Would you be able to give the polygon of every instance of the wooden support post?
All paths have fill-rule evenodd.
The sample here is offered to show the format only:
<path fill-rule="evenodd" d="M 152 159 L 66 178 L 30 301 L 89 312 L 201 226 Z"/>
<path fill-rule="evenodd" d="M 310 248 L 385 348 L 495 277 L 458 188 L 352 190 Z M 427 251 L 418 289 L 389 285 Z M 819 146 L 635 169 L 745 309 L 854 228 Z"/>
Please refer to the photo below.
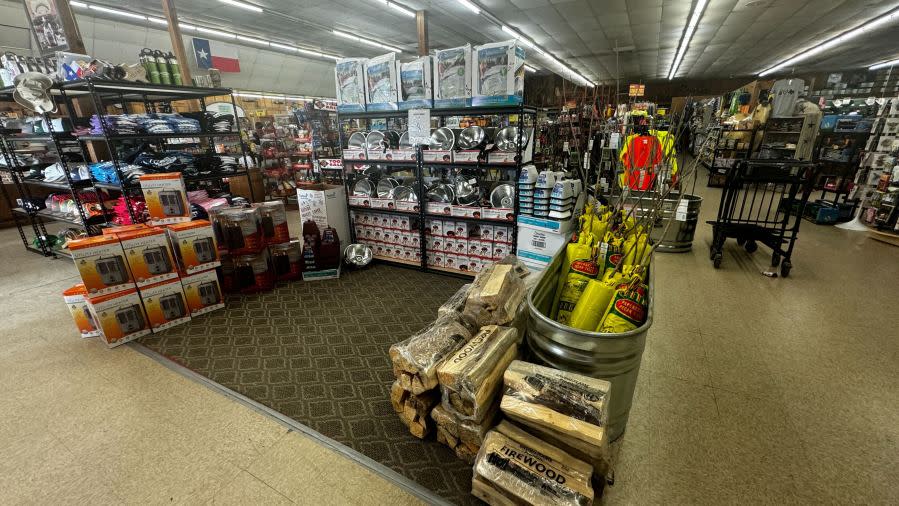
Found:
<path fill-rule="evenodd" d="M 427 20 L 427 15 L 425 10 L 416 11 L 416 21 L 418 37 L 418 52 L 419 56 L 427 56 L 429 53 L 429 44 Z"/>
<path fill-rule="evenodd" d="M 168 25 L 168 29 L 174 54 L 178 61 L 182 79 L 182 83 L 186 86 L 192 86 L 193 84 L 188 62 L 178 21 L 176 8 L 173 0 L 161 0 L 163 9 Z"/>
<path fill-rule="evenodd" d="M 80 54 L 87 54 L 85 48 L 78 26 L 68 0 L 57 0 L 56 5 L 60 21 L 69 47 L 68 51 Z"/>

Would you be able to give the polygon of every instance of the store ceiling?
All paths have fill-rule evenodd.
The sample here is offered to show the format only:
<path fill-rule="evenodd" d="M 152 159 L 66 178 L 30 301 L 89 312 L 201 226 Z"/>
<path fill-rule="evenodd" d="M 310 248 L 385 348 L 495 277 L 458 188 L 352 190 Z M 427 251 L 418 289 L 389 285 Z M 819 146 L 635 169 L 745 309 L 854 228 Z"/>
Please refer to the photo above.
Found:
<path fill-rule="evenodd" d="M 649 79 L 666 77 L 694 2 L 690 0 L 474 0 L 485 9 L 532 40 L 595 83 L 614 79 L 616 75 L 626 79 Z M 710 0 L 678 73 L 678 77 L 704 78 L 753 75 L 818 42 L 897 7 L 897 0 Z M 181 17 L 201 24 L 249 33 L 278 42 L 288 42 L 346 56 L 373 56 L 386 51 L 334 36 L 330 30 L 336 28 L 402 48 L 408 56 L 416 53 L 417 37 L 414 18 L 404 16 L 376 0 L 251 0 L 262 8 L 289 14 L 289 18 L 270 13 L 256 13 L 223 4 L 218 0 L 175 0 Z M 474 44 L 509 39 L 502 30 L 454 0 L 399 0 L 410 9 L 426 9 L 430 15 L 429 32 L 431 48 L 451 47 L 470 42 Z M 798 71 L 861 68 L 882 60 L 899 57 L 899 24 L 864 36 L 821 57 L 804 61 Z M 125 0 L 118 5 L 149 14 L 161 15 L 160 0 Z M 554 69 L 532 53 L 528 58 L 537 66 Z"/>

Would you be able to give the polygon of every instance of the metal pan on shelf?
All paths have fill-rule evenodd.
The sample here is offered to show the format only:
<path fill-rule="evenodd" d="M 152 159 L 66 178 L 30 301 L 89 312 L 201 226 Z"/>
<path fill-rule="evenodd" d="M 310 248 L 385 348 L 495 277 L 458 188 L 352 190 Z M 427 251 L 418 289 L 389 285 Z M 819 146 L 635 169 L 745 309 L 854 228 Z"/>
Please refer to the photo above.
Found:
<path fill-rule="evenodd" d="M 379 180 L 376 187 L 376 191 L 377 197 L 382 198 L 388 198 L 391 191 L 399 185 L 399 181 L 394 178 L 388 177 Z"/>
<path fill-rule="evenodd" d="M 363 267 L 367 265 L 372 261 L 373 255 L 372 249 L 367 245 L 355 243 L 356 244 L 351 244 L 344 249 L 344 259 L 346 263 L 358 267 Z"/>
<path fill-rule="evenodd" d="M 361 178 L 354 183 L 353 188 L 353 196 L 359 196 L 372 197 L 376 195 L 374 186 L 373 186 L 371 181 L 367 178 Z"/>
<path fill-rule="evenodd" d="M 427 198 L 429 202 L 437 202 L 451 204 L 455 199 L 455 192 L 452 185 L 445 183 L 439 183 L 432 186 L 427 193 Z"/>
<path fill-rule="evenodd" d="M 434 130 L 431 134 L 429 149 L 436 150 L 441 150 L 448 151 L 453 149 L 455 142 L 455 136 L 452 129 L 445 127 L 441 127 Z"/>
<path fill-rule="evenodd" d="M 413 147 L 409 139 L 409 134 L 407 130 L 400 135 L 398 143 L 398 147 L 401 149 L 412 149 Z"/>
<path fill-rule="evenodd" d="M 477 125 L 473 125 L 466 128 L 461 131 L 458 136 L 458 145 L 459 149 L 468 150 L 475 150 L 480 149 L 486 145 L 487 141 L 487 135 L 485 129 Z"/>
<path fill-rule="evenodd" d="M 412 187 L 400 185 L 390 190 L 388 197 L 398 202 L 418 202 L 418 197 L 415 191 Z"/>
<path fill-rule="evenodd" d="M 496 147 L 499 151 L 510 152 L 516 151 L 516 143 L 518 135 L 518 128 L 514 126 L 509 126 L 500 130 L 496 136 L 495 143 Z M 520 145 L 522 149 L 528 144 L 529 139 L 527 131 L 521 131 L 521 141 Z"/>
<path fill-rule="evenodd" d="M 475 181 L 460 175 L 455 181 L 454 186 L 454 190 L 457 204 L 464 206 L 471 206 L 476 204 L 480 199 L 480 189 Z"/>
<path fill-rule="evenodd" d="M 501 183 L 494 187 L 490 194 L 490 202 L 492 207 L 497 208 L 510 208 L 514 207 L 515 191 L 513 185 L 508 183 Z"/>
<path fill-rule="evenodd" d="M 366 138 L 367 134 L 363 131 L 358 131 L 351 134 L 348 140 L 348 149 L 366 149 Z"/>

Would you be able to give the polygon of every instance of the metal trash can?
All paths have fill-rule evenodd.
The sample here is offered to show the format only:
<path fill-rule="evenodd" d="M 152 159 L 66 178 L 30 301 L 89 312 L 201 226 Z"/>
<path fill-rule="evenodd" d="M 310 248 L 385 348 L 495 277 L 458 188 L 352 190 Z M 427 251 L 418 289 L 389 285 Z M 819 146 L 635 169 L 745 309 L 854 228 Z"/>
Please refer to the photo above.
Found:
<path fill-rule="evenodd" d="M 623 434 L 627 423 L 645 344 L 646 335 L 652 323 L 654 298 L 654 281 L 653 268 L 649 269 L 647 321 L 640 327 L 627 333 L 615 334 L 592 332 L 575 329 L 556 322 L 547 316 L 553 300 L 565 253 L 564 247 L 555 257 L 528 294 L 528 313 L 527 340 L 532 353 L 547 365 L 560 369 L 610 381 L 612 385 L 608 427 L 610 440 L 615 440 Z"/>
<path fill-rule="evenodd" d="M 679 200 L 675 197 L 666 199 L 663 203 L 661 214 L 655 223 L 650 235 L 653 241 L 659 243 L 657 251 L 674 253 L 690 251 L 698 222 L 702 201 L 702 197 L 686 194 L 682 198 L 687 202 L 686 215 L 683 221 L 677 220 L 676 212 Z M 649 212 L 652 203 L 651 196 L 646 196 L 634 214 L 638 218 L 643 217 L 645 213 Z M 667 219 L 672 219 L 672 224 L 667 233 L 662 237 Z M 632 206 L 636 205 L 639 199 L 635 197 L 629 197 L 626 202 Z"/>

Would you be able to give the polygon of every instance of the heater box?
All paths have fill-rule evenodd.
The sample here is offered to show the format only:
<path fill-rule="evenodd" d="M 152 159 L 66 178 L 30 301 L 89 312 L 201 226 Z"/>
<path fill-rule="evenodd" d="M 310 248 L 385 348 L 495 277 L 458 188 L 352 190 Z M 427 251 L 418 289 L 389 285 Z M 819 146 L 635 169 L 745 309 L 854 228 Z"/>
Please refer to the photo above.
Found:
<path fill-rule="evenodd" d="M 367 110 L 372 111 L 396 110 L 399 97 L 399 86 L 398 63 L 396 59 L 396 53 L 391 52 L 387 54 L 367 60 L 365 64 L 365 82 Z"/>
<path fill-rule="evenodd" d="M 99 236 L 82 239 L 72 240 L 67 243 L 86 290 L 90 297 L 118 292 L 134 287 L 132 275 L 125 259 L 125 255 L 118 238 L 113 236 Z"/>
<path fill-rule="evenodd" d="M 467 44 L 460 47 L 435 51 L 433 61 L 434 108 L 448 108 L 465 107 L 471 105 L 474 80 L 474 64 L 472 46 Z"/>
<path fill-rule="evenodd" d="M 407 63 L 397 63 L 400 80 L 399 95 L 399 108 L 403 110 L 415 108 L 431 108 L 433 104 L 432 70 L 431 65 L 432 60 L 430 56 L 423 56 Z"/>
<path fill-rule="evenodd" d="M 149 227 L 150 228 L 117 234 L 136 285 L 141 288 L 164 281 L 178 278 L 178 273 L 169 246 L 166 231 L 162 229 Z"/>
<path fill-rule="evenodd" d="M 211 270 L 180 278 L 184 293 L 191 316 L 196 316 L 210 312 L 224 307 L 224 301 L 222 296 L 222 292 L 218 277 L 215 270 Z"/>
<path fill-rule="evenodd" d="M 338 112 L 364 112 L 366 108 L 366 93 L 364 69 L 367 60 L 360 58 L 349 58 L 336 60 L 335 73 L 337 105 Z"/>
<path fill-rule="evenodd" d="M 474 48 L 475 85 L 473 90 L 472 105 L 477 106 L 510 105 L 520 105 L 523 99 L 525 52 L 524 48 L 518 45 L 515 40 L 484 44 Z"/>
<path fill-rule="evenodd" d="M 63 292 L 64 300 L 69 309 L 73 319 L 81 337 L 85 338 L 95 337 L 101 334 L 91 314 L 88 306 L 87 297 L 88 293 L 83 283 L 79 283 L 68 289 Z"/>
<path fill-rule="evenodd" d="M 91 314 L 101 333 L 99 337 L 110 347 L 115 347 L 143 336 L 150 333 L 149 323 L 140 298 L 136 289 L 132 288 L 126 291 L 88 298 L 88 306 Z"/>
<path fill-rule="evenodd" d="M 140 176 L 140 183 L 149 216 L 150 225 L 161 225 L 191 221 L 191 214 L 184 182 L 181 173 L 160 173 L 158 174 L 145 174 Z"/>
<path fill-rule="evenodd" d="M 213 228 L 207 220 L 197 220 L 189 222 L 171 225 L 167 227 L 168 236 L 182 275 L 189 275 L 218 267 L 220 263 L 218 248 Z"/>
<path fill-rule="evenodd" d="M 150 327 L 154 333 L 185 323 L 190 320 L 190 316 L 181 283 L 177 278 L 139 289 L 140 296 L 143 301 Z"/>

